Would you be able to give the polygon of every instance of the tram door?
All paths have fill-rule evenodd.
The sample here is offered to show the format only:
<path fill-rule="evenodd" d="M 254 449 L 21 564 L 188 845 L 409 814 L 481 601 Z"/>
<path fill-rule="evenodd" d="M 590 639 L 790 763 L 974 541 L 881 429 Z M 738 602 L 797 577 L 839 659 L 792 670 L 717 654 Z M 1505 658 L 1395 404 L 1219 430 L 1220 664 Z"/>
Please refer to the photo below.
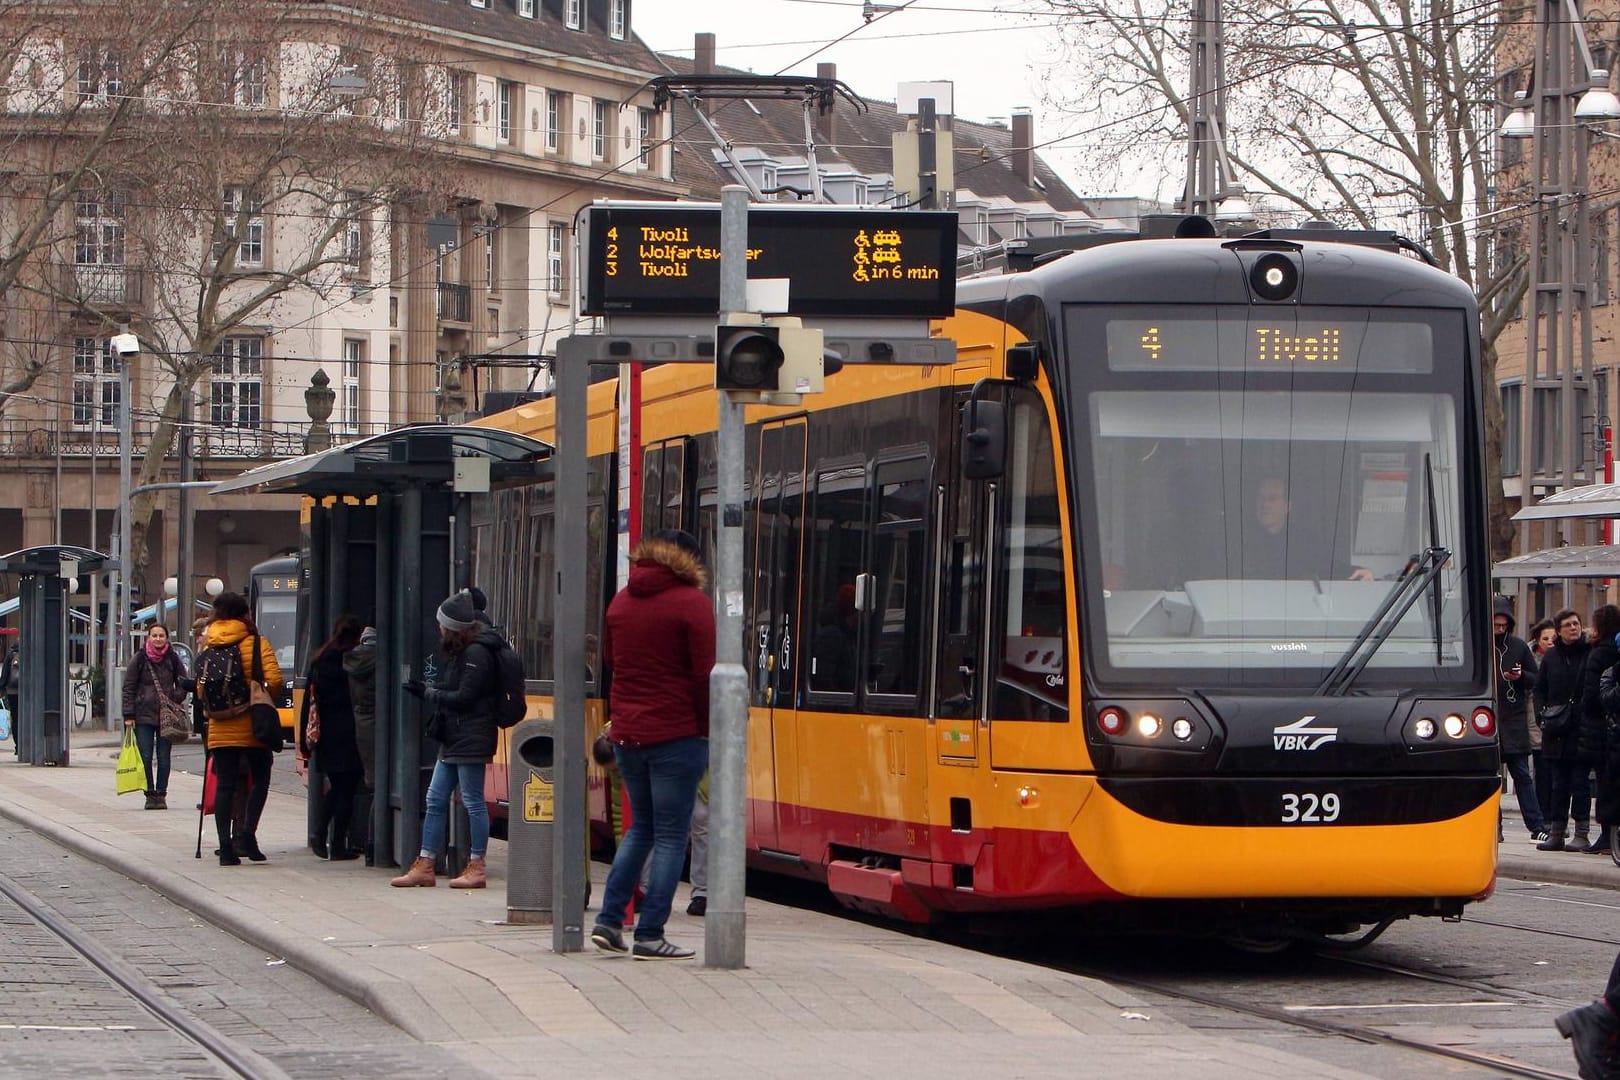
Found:
<path fill-rule="evenodd" d="M 799 678 L 798 667 L 804 527 L 806 420 L 802 417 L 764 425 L 760 432 L 755 480 L 750 623 L 747 662 L 750 670 L 749 773 L 750 829 L 753 845 L 766 850 L 791 850 L 785 836 L 793 831 L 793 822 L 783 820 L 781 806 L 796 804 L 794 761 Z"/>
<path fill-rule="evenodd" d="M 957 391 L 951 434 L 940 449 L 941 457 L 949 456 L 949 465 L 937 471 L 936 502 L 939 574 L 934 603 L 936 655 L 932 718 L 935 757 L 942 765 L 972 766 L 987 755 L 988 726 L 981 722 L 985 715 L 987 550 L 994 483 L 963 478 L 960 465 L 961 428 L 968 391 L 964 386 Z M 964 373 L 973 379 L 983 372 Z"/>

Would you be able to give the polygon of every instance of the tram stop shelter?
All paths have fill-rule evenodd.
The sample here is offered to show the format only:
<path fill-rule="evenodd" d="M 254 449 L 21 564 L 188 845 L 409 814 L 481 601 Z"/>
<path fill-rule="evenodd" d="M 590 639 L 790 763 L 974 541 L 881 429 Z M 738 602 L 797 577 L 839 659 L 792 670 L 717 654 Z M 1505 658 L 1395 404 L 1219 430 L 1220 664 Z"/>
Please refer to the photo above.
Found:
<path fill-rule="evenodd" d="M 526 435 L 458 424 L 405 427 L 312 454 L 258 467 L 213 487 L 211 494 L 262 492 L 305 495 L 304 558 L 300 567 L 298 661 L 305 666 L 340 614 L 352 614 L 377 630 L 376 729 L 368 861 L 407 865 L 419 852 L 425 787 L 435 761 L 436 747 L 425 735 L 422 704 L 401 689 L 407 677 L 432 682 L 438 660 L 437 605 L 454 590 L 472 585 L 470 499 L 498 488 L 537 482 L 551 474 L 551 446 Z M 323 777 L 312 767 L 308 777 L 310 837 L 321 819 Z M 451 868 L 466 859 L 452 832 Z M 286 674 L 295 691 L 303 685 L 303 670 Z"/>
<path fill-rule="evenodd" d="M 109 556 L 79 546 L 49 545 L 26 548 L 0 557 L 0 573 L 16 574 L 20 579 L 19 600 L 20 627 L 19 644 L 20 679 L 17 715 L 13 717 L 19 759 L 31 765 L 69 765 L 68 611 L 75 580 L 79 575 L 100 570 L 110 561 Z"/>
<path fill-rule="evenodd" d="M 1516 556 L 1497 563 L 1492 568 L 1493 577 L 1532 579 L 1536 594 L 1535 619 L 1545 618 L 1545 583 L 1552 579 L 1597 578 L 1620 578 L 1620 545 L 1582 545 L 1551 548 Z M 1620 484 L 1609 483 L 1578 486 L 1554 493 L 1532 506 L 1522 509 L 1513 516 L 1514 521 L 1585 519 L 1620 519 Z"/>

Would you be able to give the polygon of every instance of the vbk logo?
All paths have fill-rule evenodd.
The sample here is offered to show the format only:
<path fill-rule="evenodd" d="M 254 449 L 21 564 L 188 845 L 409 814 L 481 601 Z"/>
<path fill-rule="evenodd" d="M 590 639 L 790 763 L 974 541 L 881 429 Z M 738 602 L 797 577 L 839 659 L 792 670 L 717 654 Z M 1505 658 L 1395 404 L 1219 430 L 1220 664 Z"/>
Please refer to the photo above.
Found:
<path fill-rule="evenodd" d="M 1307 715 L 1289 724 L 1275 727 L 1273 733 L 1274 750 L 1292 750 L 1313 751 L 1328 743 L 1335 742 L 1337 738 L 1338 727 L 1320 726 L 1312 726 L 1317 719 L 1316 715 Z"/>

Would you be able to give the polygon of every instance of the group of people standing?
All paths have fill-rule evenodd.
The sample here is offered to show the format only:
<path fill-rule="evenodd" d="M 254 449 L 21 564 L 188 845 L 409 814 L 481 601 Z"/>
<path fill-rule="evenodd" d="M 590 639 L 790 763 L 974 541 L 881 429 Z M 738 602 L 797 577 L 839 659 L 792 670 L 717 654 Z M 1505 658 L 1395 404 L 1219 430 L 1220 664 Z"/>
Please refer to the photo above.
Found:
<path fill-rule="evenodd" d="M 1620 607 L 1608 603 L 1594 610 L 1590 632 L 1577 612 L 1569 608 L 1532 627 L 1526 641 L 1517 637 L 1510 603 L 1502 597 L 1495 606 L 1496 692 L 1501 749 L 1525 825 L 1540 850 L 1609 854 L 1616 850 L 1616 826 L 1620 824 L 1620 674 L 1614 670 L 1620 662 Z M 1590 825 L 1594 815 L 1600 828 L 1594 838 Z"/>

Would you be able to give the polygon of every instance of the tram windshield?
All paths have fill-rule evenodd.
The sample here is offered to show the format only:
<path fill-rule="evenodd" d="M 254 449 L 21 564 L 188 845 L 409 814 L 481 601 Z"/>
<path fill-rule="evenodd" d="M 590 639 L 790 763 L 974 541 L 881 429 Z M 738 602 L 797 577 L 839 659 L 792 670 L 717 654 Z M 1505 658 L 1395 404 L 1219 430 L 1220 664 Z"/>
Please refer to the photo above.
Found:
<path fill-rule="evenodd" d="M 1450 313 L 1326 310 L 1179 308 L 1086 310 L 1071 322 L 1071 340 L 1107 348 L 1108 364 L 1078 364 L 1088 443 L 1077 486 L 1078 520 L 1091 589 L 1089 640 L 1096 670 L 1133 682 L 1174 682 L 1191 667 L 1207 685 L 1310 685 L 1336 664 L 1367 626 L 1410 561 L 1432 546 L 1451 551 L 1432 589 L 1422 591 L 1378 647 L 1357 685 L 1442 681 L 1468 663 L 1463 626 L 1467 545 L 1461 542 L 1460 444 L 1463 332 Z"/>
<path fill-rule="evenodd" d="M 277 662 L 290 677 L 295 669 L 295 659 L 297 628 L 297 596 L 293 593 L 261 593 L 257 599 L 254 615 L 254 621 L 261 634 L 271 643 Z"/>

